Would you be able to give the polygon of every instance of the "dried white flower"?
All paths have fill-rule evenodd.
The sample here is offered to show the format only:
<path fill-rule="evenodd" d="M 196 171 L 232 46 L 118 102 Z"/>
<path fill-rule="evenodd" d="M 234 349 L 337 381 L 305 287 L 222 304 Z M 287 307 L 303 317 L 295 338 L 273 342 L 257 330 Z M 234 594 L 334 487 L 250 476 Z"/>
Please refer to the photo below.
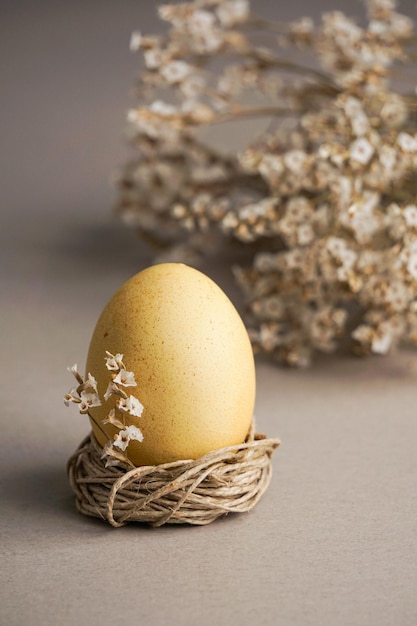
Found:
<path fill-rule="evenodd" d="M 80 413 L 87 413 L 90 408 L 94 407 L 101 406 L 101 402 L 99 397 L 97 393 L 89 393 L 84 391 L 80 393 L 81 402 L 79 405 L 79 409 Z"/>
<path fill-rule="evenodd" d="M 308 17 L 304 17 L 290 23 L 290 31 L 292 35 L 297 37 L 301 39 L 304 39 L 309 36 L 313 34 L 314 28 L 314 23 L 312 19 Z"/>
<path fill-rule="evenodd" d="M 120 385 L 124 387 L 137 386 L 137 384 L 135 378 L 134 373 L 130 371 L 126 371 L 125 369 L 120 369 L 120 370 L 117 375 L 113 380 L 113 383 Z"/>
<path fill-rule="evenodd" d="M 400 127 L 406 120 L 408 116 L 407 106 L 402 97 L 393 93 L 391 94 L 387 93 L 380 114 L 382 120 L 386 123 L 388 127 L 394 127 L 392 128 Z"/>
<path fill-rule="evenodd" d="M 293 173 L 298 175 L 302 175 L 305 170 L 305 168 L 307 161 L 307 157 L 306 153 L 300 150 L 293 150 L 286 153 L 283 159 L 285 166 Z"/>
<path fill-rule="evenodd" d="M 119 447 L 123 451 L 125 451 L 131 441 L 143 442 L 143 435 L 140 429 L 135 426 L 130 425 L 116 435 L 114 440 L 113 445 Z"/>
<path fill-rule="evenodd" d="M 116 383 L 112 380 L 108 383 L 108 385 L 106 391 L 103 396 L 105 401 L 107 402 L 113 394 L 119 396 L 121 395 L 121 391 Z"/>
<path fill-rule="evenodd" d="M 350 159 L 359 163 L 365 165 L 369 162 L 372 157 L 374 153 L 374 148 L 366 138 L 362 137 L 356 140 L 351 144 L 350 149 Z"/>
<path fill-rule="evenodd" d="M 134 31 L 131 36 L 129 48 L 130 48 L 130 51 L 134 52 L 139 50 L 141 46 L 142 40 L 142 36 L 140 32 L 136 31 Z"/>
<path fill-rule="evenodd" d="M 216 12 L 220 22 L 225 26 L 228 27 L 241 23 L 247 20 L 249 16 L 249 4 L 248 0 L 228 0 L 219 5 Z"/>
<path fill-rule="evenodd" d="M 144 408 L 140 401 L 135 397 L 131 395 L 127 398 L 122 398 L 118 400 L 117 404 L 117 408 L 124 412 L 131 414 L 132 416 L 141 417 Z"/>
<path fill-rule="evenodd" d="M 400 132 L 397 138 L 397 142 L 401 149 L 405 152 L 409 152 L 413 153 L 417 152 L 417 139 L 409 134 L 404 132 Z"/>
<path fill-rule="evenodd" d="M 87 380 L 85 384 L 86 389 L 90 389 L 91 390 L 96 394 L 98 393 L 97 386 L 97 382 L 94 376 L 90 373 L 88 373 L 87 376 Z"/>
<path fill-rule="evenodd" d="M 67 407 L 72 403 L 80 403 L 80 400 L 78 395 L 77 394 L 76 388 L 72 388 L 64 397 L 64 403 Z"/>
<path fill-rule="evenodd" d="M 394 311 L 398 312 L 405 311 L 409 307 L 412 296 L 412 292 L 409 287 L 402 282 L 397 280 L 389 284 L 386 289 L 385 299 L 387 303 Z"/>
<path fill-rule="evenodd" d="M 187 63 L 183 61 L 171 61 L 171 62 L 161 67 L 160 72 L 163 77 L 168 83 L 172 84 L 179 83 L 183 81 L 190 75 L 191 71 L 191 66 Z"/>
<path fill-rule="evenodd" d="M 117 353 L 119 354 L 113 355 L 110 352 L 106 351 L 106 355 L 105 362 L 106 368 L 111 371 L 117 371 L 122 368 L 124 367 L 123 362 L 123 354 Z"/>
<path fill-rule="evenodd" d="M 105 467 L 111 467 L 118 466 L 127 462 L 128 460 L 126 456 L 121 452 L 114 448 L 114 441 L 110 440 L 105 444 L 101 458 L 106 460 Z"/>
<path fill-rule="evenodd" d="M 109 411 L 109 412 L 107 416 L 102 422 L 105 426 L 105 424 L 110 424 L 120 429 L 124 429 L 125 425 L 122 421 L 117 418 L 115 409 L 114 408 Z"/>
<path fill-rule="evenodd" d="M 417 228 L 417 206 L 413 205 L 409 205 L 404 208 L 404 218 L 407 225 L 413 228 Z"/>
<path fill-rule="evenodd" d="M 417 250 L 413 250 L 410 254 L 409 259 L 407 265 L 407 269 L 410 275 L 416 280 L 417 280 Z"/>
<path fill-rule="evenodd" d="M 158 100 L 150 105 L 150 111 L 162 117 L 169 117 L 175 115 L 177 111 L 176 107 L 165 102 Z"/>
<path fill-rule="evenodd" d="M 392 35 L 395 37 L 403 38 L 407 39 L 413 36 L 413 23 L 412 19 L 404 15 L 395 14 L 391 16 L 390 33 Z"/>
<path fill-rule="evenodd" d="M 144 51 L 144 60 L 146 68 L 150 70 L 155 70 L 161 67 L 163 60 L 163 56 L 162 51 L 156 48 L 152 48 L 154 49 L 149 49 Z"/>
<path fill-rule="evenodd" d="M 302 246 L 308 245 L 310 243 L 314 240 L 314 230 L 310 224 L 306 223 L 301 225 L 297 228 L 297 237 L 299 245 Z"/>
<path fill-rule="evenodd" d="M 391 347 L 394 337 L 391 333 L 387 332 L 379 335 L 375 335 L 372 341 L 372 352 L 376 354 L 386 354 Z"/>
<path fill-rule="evenodd" d="M 83 380 L 78 370 L 78 368 L 77 364 L 75 364 L 67 368 L 73 375 L 76 379 L 79 384 L 83 383 Z"/>

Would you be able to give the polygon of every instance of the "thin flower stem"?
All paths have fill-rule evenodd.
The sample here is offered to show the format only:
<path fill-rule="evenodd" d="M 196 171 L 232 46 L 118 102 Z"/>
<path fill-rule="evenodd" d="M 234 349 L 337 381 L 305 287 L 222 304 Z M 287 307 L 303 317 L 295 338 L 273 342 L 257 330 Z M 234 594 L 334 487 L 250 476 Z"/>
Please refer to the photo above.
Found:
<path fill-rule="evenodd" d="M 259 108 L 242 108 L 229 113 L 226 113 L 218 116 L 210 123 L 222 123 L 230 121 L 235 121 L 248 118 L 259 117 L 267 117 L 271 116 L 278 117 L 297 117 L 300 113 L 300 109 L 292 109 L 273 107 L 261 107 Z"/>
<path fill-rule="evenodd" d="M 407 105 L 407 106 L 414 109 L 415 108 L 417 108 L 417 95 L 413 94 L 406 94 L 402 96 L 405 101 L 406 99 Z"/>
<path fill-rule="evenodd" d="M 251 14 L 249 19 L 246 25 L 250 27 L 254 27 L 261 30 L 266 30 L 281 34 L 287 34 L 289 29 L 288 30 L 288 25 L 282 22 L 266 20 L 260 17 L 255 14 Z"/>
<path fill-rule="evenodd" d="M 253 49 L 251 52 L 251 56 L 256 60 L 261 63 L 287 71 L 293 72 L 305 76 L 311 76 L 331 87 L 335 90 L 335 93 L 339 92 L 340 88 L 336 84 L 331 78 L 330 76 L 318 70 L 277 57 L 272 54 Z"/>
<path fill-rule="evenodd" d="M 90 413 L 91 412 L 87 412 L 87 414 L 92 421 L 95 425 L 106 438 L 109 442 L 111 439 L 111 438 L 102 426 Z"/>

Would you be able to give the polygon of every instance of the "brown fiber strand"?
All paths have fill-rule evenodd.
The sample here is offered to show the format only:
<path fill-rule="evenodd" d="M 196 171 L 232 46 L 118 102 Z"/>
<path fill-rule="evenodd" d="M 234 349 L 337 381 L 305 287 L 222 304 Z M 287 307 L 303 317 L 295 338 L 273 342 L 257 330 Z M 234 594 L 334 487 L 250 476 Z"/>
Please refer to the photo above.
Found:
<path fill-rule="evenodd" d="M 68 462 L 68 473 L 71 486 L 76 496 L 76 506 L 81 513 L 106 520 L 113 526 L 118 527 L 130 522 L 144 522 L 156 527 L 166 523 L 179 524 L 205 525 L 228 513 L 246 512 L 252 509 L 268 487 L 271 477 L 271 456 L 280 443 L 278 439 L 269 439 L 260 434 L 254 434 L 253 427 L 244 443 L 217 450 L 195 460 L 186 460 L 152 466 L 143 466 L 128 470 L 118 467 L 106 467 L 101 457 L 102 451 L 92 432 L 85 438 Z"/>

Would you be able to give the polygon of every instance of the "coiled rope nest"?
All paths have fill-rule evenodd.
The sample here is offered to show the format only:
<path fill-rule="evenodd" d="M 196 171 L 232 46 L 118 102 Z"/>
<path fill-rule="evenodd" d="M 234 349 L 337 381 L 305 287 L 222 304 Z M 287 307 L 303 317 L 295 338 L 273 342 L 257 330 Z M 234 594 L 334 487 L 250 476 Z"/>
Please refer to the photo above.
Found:
<path fill-rule="evenodd" d="M 102 450 L 92 432 L 85 438 L 68 462 L 68 473 L 71 486 L 76 496 L 76 506 L 81 513 L 106 520 L 115 528 L 130 522 L 144 522 L 156 527 L 166 523 L 181 524 L 205 525 L 228 513 L 247 512 L 254 507 L 269 485 L 272 470 L 271 459 L 273 453 L 280 443 L 278 439 L 269 439 L 261 434 L 255 434 L 253 426 L 244 443 L 217 450 L 195 460 L 184 460 L 153 466 L 144 466 L 126 470 L 119 466 L 106 468 L 101 456 Z"/>

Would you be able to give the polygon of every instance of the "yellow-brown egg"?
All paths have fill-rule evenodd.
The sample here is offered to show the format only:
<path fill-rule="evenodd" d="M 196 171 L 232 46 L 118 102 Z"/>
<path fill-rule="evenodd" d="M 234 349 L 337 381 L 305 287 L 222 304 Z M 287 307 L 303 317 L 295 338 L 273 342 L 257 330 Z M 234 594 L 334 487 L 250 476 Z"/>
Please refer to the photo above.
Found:
<path fill-rule="evenodd" d="M 183 264 L 167 263 L 147 268 L 126 282 L 109 301 L 98 321 L 91 340 L 85 371 L 96 376 L 100 397 L 106 390 L 111 375 L 105 366 L 105 352 L 122 353 L 126 369 L 134 372 L 137 386 L 126 390 L 138 398 L 145 408 L 140 419 L 126 414 L 128 424 L 139 426 L 144 436 L 143 442 L 131 441 L 125 451 L 135 465 L 156 464 L 177 460 L 197 458 L 212 450 L 240 443 L 245 439 L 252 419 L 255 396 L 255 371 L 252 351 L 247 332 L 237 311 L 222 290 L 204 274 Z M 95 421 L 101 423 L 115 403 L 114 396 L 101 406 L 90 410 Z M 107 440 L 98 427 L 92 422 L 94 433 L 103 446 Z M 111 437 L 117 431 L 111 426 L 105 424 L 104 428 Z"/>

